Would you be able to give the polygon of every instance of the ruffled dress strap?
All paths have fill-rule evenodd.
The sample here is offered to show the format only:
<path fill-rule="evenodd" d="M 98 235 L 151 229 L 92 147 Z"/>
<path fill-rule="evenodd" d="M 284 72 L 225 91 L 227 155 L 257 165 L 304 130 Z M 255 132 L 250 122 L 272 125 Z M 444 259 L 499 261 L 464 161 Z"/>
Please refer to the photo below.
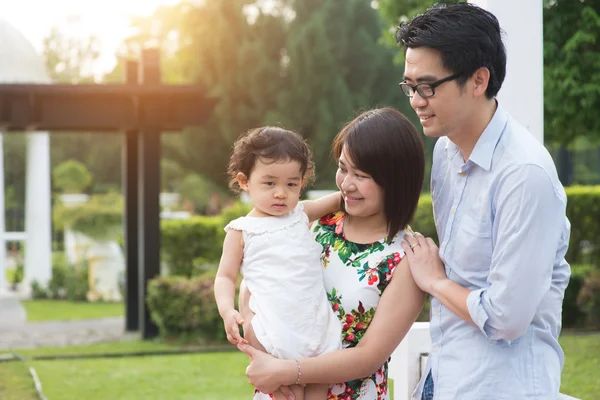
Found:
<path fill-rule="evenodd" d="M 300 222 L 308 223 L 308 217 L 304 211 L 303 203 L 299 202 L 297 206 L 291 211 L 284 215 L 280 216 L 252 217 L 246 216 L 235 219 L 225 226 L 224 230 L 227 232 L 230 230 L 238 230 L 252 234 L 261 234 L 279 231 Z"/>

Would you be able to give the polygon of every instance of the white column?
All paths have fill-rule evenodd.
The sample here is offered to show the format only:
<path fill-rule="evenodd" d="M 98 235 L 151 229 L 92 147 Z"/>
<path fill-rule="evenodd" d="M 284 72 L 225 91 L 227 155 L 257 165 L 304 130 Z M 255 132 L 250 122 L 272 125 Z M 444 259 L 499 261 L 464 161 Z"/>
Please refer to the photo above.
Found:
<path fill-rule="evenodd" d="M 5 230 L 5 194 L 4 171 L 3 146 L 3 133 L 0 131 L 0 295 L 5 290 L 6 286 L 5 274 L 6 268 L 6 253 Z"/>
<path fill-rule="evenodd" d="M 528 129 L 543 144 L 543 7 L 542 0 L 470 0 L 469 2 L 477 5 L 493 13 L 498 19 L 501 27 L 505 33 L 504 41 L 507 52 L 507 74 L 498 98 L 502 105 L 517 121 Z"/>
<path fill-rule="evenodd" d="M 52 253 L 51 244 L 51 195 L 50 174 L 50 155 L 49 134 L 45 132 L 28 133 L 27 166 L 26 179 L 25 224 L 27 235 L 27 240 L 25 246 L 25 268 L 24 287 L 25 291 L 29 291 L 31 282 L 35 280 L 45 287 L 51 277 L 51 257 Z"/>

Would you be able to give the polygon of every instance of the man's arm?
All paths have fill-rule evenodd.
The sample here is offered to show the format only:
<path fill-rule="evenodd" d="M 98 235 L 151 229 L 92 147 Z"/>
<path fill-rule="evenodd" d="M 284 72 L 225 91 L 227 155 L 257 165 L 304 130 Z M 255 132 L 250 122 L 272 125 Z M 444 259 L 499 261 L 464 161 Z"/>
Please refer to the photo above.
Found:
<path fill-rule="evenodd" d="M 497 239 L 493 252 L 488 281 L 490 287 L 471 291 L 446 278 L 444 267 L 439 257 L 439 252 L 432 240 L 421 237 L 406 238 L 413 247 L 412 255 L 407 244 L 405 249 L 415 280 L 419 286 L 437 299 L 446 307 L 465 320 L 479 327 L 486 337 L 493 340 L 514 340 L 525 333 L 543 297 L 549 290 L 556 251 L 565 222 L 566 198 L 556 191 L 546 172 L 538 166 L 526 165 L 506 175 L 500 184 L 495 198 L 496 210 L 494 226 Z"/>
<path fill-rule="evenodd" d="M 496 195 L 496 210 L 494 228 L 497 234 L 497 240 L 492 256 L 492 263 L 488 280 L 490 287 L 474 291 L 467 297 L 467 306 L 472 319 L 485 335 L 492 340 L 513 340 L 523 335 L 531 323 L 539 305 L 551 286 L 553 268 L 558 247 L 566 221 L 566 197 L 564 193 L 557 193 L 547 173 L 540 166 L 526 165 L 506 176 L 500 185 Z"/>

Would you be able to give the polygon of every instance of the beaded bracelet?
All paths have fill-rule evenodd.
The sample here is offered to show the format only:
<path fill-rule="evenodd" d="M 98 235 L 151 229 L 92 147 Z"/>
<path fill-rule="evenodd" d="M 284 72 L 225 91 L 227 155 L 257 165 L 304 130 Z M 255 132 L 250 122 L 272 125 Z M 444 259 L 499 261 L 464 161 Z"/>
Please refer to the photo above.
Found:
<path fill-rule="evenodd" d="M 296 362 L 298 371 L 297 380 L 296 379 L 295 385 L 298 385 L 300 381 L 301 377 L 301 373 L 300 364 L 298 360 L 293 360 Z"/>

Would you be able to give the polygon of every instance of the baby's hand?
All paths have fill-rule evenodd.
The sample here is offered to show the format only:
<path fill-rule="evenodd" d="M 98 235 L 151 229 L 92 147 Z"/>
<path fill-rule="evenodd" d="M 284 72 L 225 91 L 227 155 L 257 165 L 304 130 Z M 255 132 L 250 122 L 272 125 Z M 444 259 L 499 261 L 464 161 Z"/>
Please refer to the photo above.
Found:
<path fill-rule="evenodd" d="M 238 311 L 233 309 L 225 315 L 223 319 L 228 342 L 237 345 L 243 343 L 248 344 L 247 340 L 241 337 L 239 330 L 239 325 L 244 323 L 243 319 Z"/>

